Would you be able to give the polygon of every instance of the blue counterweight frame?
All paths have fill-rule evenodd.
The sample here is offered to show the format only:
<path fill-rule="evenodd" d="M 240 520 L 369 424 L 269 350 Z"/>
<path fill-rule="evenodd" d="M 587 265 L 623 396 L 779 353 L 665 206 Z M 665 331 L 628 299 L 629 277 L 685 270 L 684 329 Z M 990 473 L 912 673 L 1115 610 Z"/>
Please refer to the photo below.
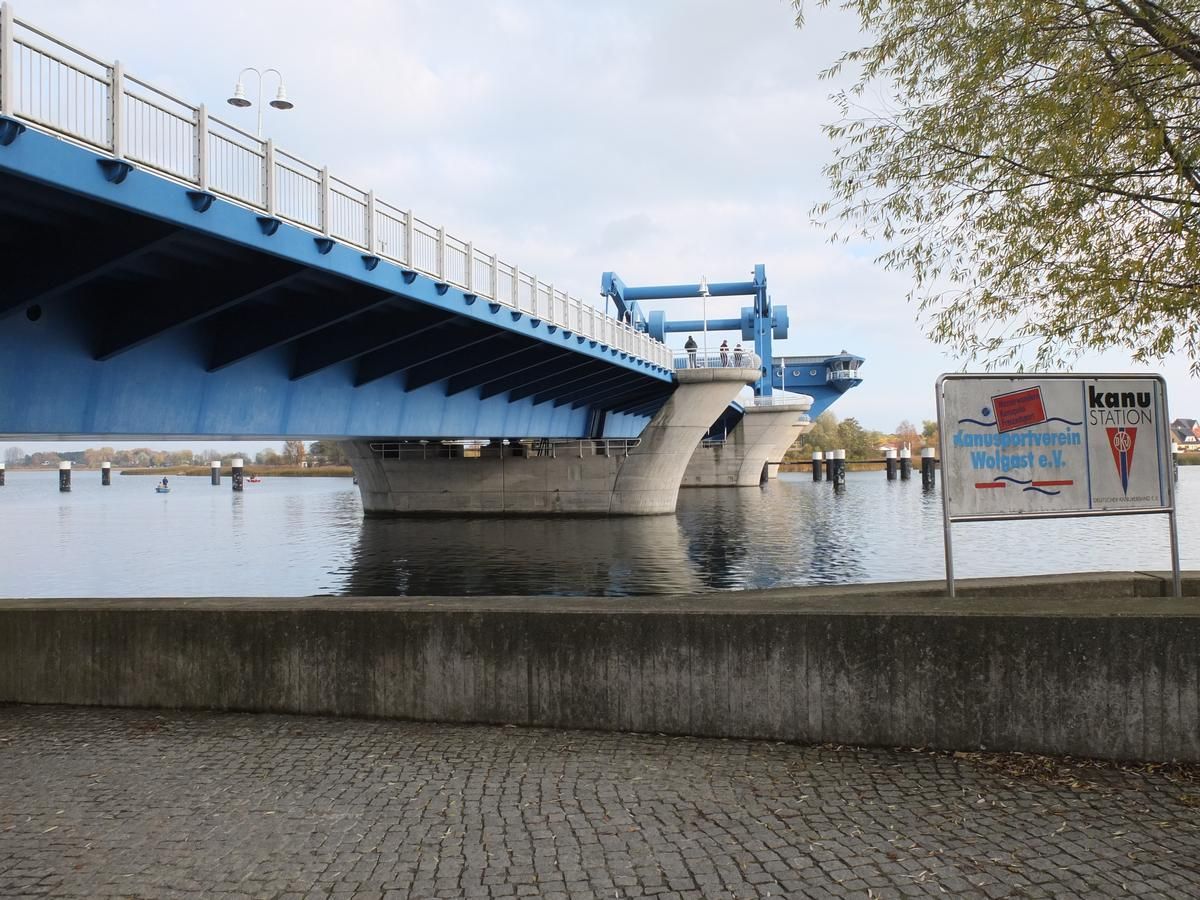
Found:
<path fill-rule="evenodd" d="M 730 331 L 740 332 L 742 340 L 753 340 L 755 352 L 763 362 L 758 380 L 754 385 L 754 396 L 771 396 L 773 389 L 769 368 L 773 357 L 773 338 L 784 339 L 788 336 L 789 319 L 786 306 L 773 307 L 768 293 L 764 264 L 756 264 L 753 280 L 746 282 L 708 283 L 708 297 L 737 296 L 753 296 L 753 306 L 742 308 L 740 317 L 708 320 L 706 330 L 715 332 Z M 602 275 L 602 295 L 613 301 L 617 314 L 657 340 L 664 341 L 667 333 L 692 333 L 706 329 L 704 320 L 682 320 L 668 321 L 664 311 L 656 310 L 646 315 L 639 305 L 639 301 L 678 299 L 698 299 L 702 297 L 700 284 L 645 286 L 628 286 L 613 271 Z"/>

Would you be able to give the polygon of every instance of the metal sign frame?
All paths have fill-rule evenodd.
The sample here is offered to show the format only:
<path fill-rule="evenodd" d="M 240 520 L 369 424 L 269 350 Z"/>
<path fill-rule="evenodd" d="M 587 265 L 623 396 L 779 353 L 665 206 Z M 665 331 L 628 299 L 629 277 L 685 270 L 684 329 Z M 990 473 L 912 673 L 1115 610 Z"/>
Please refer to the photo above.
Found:
<path fill-rule="evenodd" d="M 1181 574 L 1176 513 L 1176 502 L 1173 470 L 1165 473 L 1167 505 L 1125 510 L 1078 510 L 1074 511 L 960 515 L 951 515 L 947 473 L 950 457 L 947 453 L 947 432 L 945 426 L 945 384 L 949 381 L 997 381 L 1122 380 L 1150 380 L 1160 384 L 1162 401 L 1162 420 L 1157 429 L 1168 450 L 1167 461 L 1173 463 L 1172 441 L 1170 436 L 1167 385 L 1163 376 L 1134 373 L 945 373 L 938 378 L 935 387 L 940 454 L 943 471 L 941 486 L 947 590 L 950 597 L 956 596 L 953 561 L 951 526 L 957 522 L 1000 521 L 1058 518 L 1089 518 L 1094 516 L 1168 515 L 1174 598 L 1182 598 Z"/>

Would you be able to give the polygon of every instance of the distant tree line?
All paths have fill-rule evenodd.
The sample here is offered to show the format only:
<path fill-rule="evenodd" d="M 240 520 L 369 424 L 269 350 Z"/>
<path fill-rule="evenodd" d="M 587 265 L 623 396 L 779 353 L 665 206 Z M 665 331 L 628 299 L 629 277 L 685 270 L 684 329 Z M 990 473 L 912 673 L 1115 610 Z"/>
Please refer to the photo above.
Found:
<path fill-rule="evenodd" d="M 920 431 L 908 420 L 901 421 L 894 432 L 889 434 L 863 428 L 856 418 L 850 417 L 840 421 L 832 411 L 826 411 L 817 417 L 812 429 L 797 440 L 787 454 L 788 459 L 799 460 L 811 459 L 811 452 L 844 449 L 849 460 L 880 459 L 883 455 L 883 448 L 890 447 L 897 450 L 907 447 L 915 452 L 927 446 L 936 446 L 938 439 L 937 421 L 924 419 Z"/>
<path fill-rule="evenodd" d="M 106 461 L 119 468 L 175 467 L 179 466 L 208 465 L 215 460 L 221 461 L 224 466 L 229 466 L 233 458 L 244 458 L 245 454 L 209 449 L 197 452 L 189 449 L 166 451 L 149 448 L 117 449 L 110 447 L 91 448 L 80 451 L 41 452 L 27 453 L 21 448 L 13 446 L 5 449 L 4 462 L 8 468 L 27 468 L 57 467 L 60 462 L 68 461 L 76 465 L 94 468 Z M 284 441 L 281 450 L 266 448 L 254 455 L 253 464 L 260 466 L 285 465 L 295 466 L 302 465 L 314 466 L 349 465 L 339 443 L 331 441 L 316 441 L 306 446 L 303 441 Z"/>

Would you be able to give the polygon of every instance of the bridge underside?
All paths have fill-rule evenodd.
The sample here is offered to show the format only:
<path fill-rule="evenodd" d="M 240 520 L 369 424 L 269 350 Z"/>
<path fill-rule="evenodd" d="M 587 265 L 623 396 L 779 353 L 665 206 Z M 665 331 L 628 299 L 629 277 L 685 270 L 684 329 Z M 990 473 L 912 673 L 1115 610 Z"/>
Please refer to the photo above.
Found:
<path fill-rule="evenodd" d="M 185 187 L 134 170 L 129 181 L 146 180 L 120 206 L 97 198 L 98 192 L 123 190 L 106 183 L 93 153 L 30 131 L 0 155 L 0 435 L 74 437 L 334 438 L 373 435 L 419 438 L 512 437 L 635 437 L 674 388 L 666 376 L 622 364 L 535 320 L 385 263 L 367 272 L 360 254 L 345 246 L 315 250 L 312 234 L 284 223 L 277 238 L 267 238 L 253 211 L 219 200 L 221 235 L 210 226 L 217 209 L 202 215 L 187 205 Z M 137 206 L 166 191 L 180 195 L 167 216 Z M 79 163 L 81 172 L 66 171 L 62 184 L 48 183 L 46 175 Z M 36 178 L 21 169 L 23 160 L 40 170 Z M 189 228 L 189 214 L 206 223 Z"/>

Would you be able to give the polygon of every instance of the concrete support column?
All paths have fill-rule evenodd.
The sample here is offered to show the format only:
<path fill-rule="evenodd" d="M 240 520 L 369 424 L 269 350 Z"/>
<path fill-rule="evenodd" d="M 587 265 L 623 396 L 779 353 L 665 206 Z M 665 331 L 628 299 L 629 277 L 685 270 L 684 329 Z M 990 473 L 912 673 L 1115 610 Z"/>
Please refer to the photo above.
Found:
<path fill-rule="evenodd" d="M 5 486 L 5 481 L 6 471 L 4 463 L 0 463 L 0 487 Z"/>
<path fill-rule="evenodd" d="M 758 369 L 712 368 L 677 371 L 678 387 L 639 436 L 640 442 L 617 472 L 610 509 L 611 514 L 645 514 L 674 512 L 683 476 L 702 437 L 746 384 L 753 383 L 759 376 Z M 760 457 L 758 473 L 753 483 L 757 484 L 766 457 Z"/>
<path fill-rule="evenodd" d="M 900 450 L 900 477 L 903 482 L 911 479 L 912 471 L 911 449 L 906 447 Z"/>
<path fill-rule="evenodd" d="M 244 490 L 243 459 L 236 458 L 231 461 L 232 477 L 232 490 L 236 492 L 241 492 Z"/>
<path fill-rule="evenodd" d="M 68 460 L 59 463 L 59 492 L 71 492 L 71 464 Z"/>
<path fill-rule="evenodd" d="M 106 461 L 101 463 L 101 482 L 102 486 L 111 486 L 111 462 Z"/>
<path fill-rule="evenodd" d="M 896 480 L 898 471 L 897 456 L 897 452 L 893 449 L 889 449 L 885 451 L 885 462 L 886 480 L 891 481 Z"/>
<path fill-rule="evenodd" d="M 777 403 L 767 406 L 745 405 L 742 418 L 731 430 L 723 443 L 711 445 L 701 444 L 695 448 L 682 479 L 682 487 L 756 486 L 769 476 L 768 469 L 772 461 L 777 466 L 797 438 L 813 427 L 804 415 L 811 406 L 812 398 L 797 394 L 794 403 Z"/>
<path fill-rule="evenodd" d="M 221 472 L 221 462 L 218 460 L 214 460 L 210 462 L 210 479 L 212 485 L 217 486 L 220 484 Z"/>
<path fill-rule="evenodd" d="M 822 467 L 824 455 L 821 451 L 813 451 L 812 456 L 812 473 L 814 482 L 822 482 Z"/>

